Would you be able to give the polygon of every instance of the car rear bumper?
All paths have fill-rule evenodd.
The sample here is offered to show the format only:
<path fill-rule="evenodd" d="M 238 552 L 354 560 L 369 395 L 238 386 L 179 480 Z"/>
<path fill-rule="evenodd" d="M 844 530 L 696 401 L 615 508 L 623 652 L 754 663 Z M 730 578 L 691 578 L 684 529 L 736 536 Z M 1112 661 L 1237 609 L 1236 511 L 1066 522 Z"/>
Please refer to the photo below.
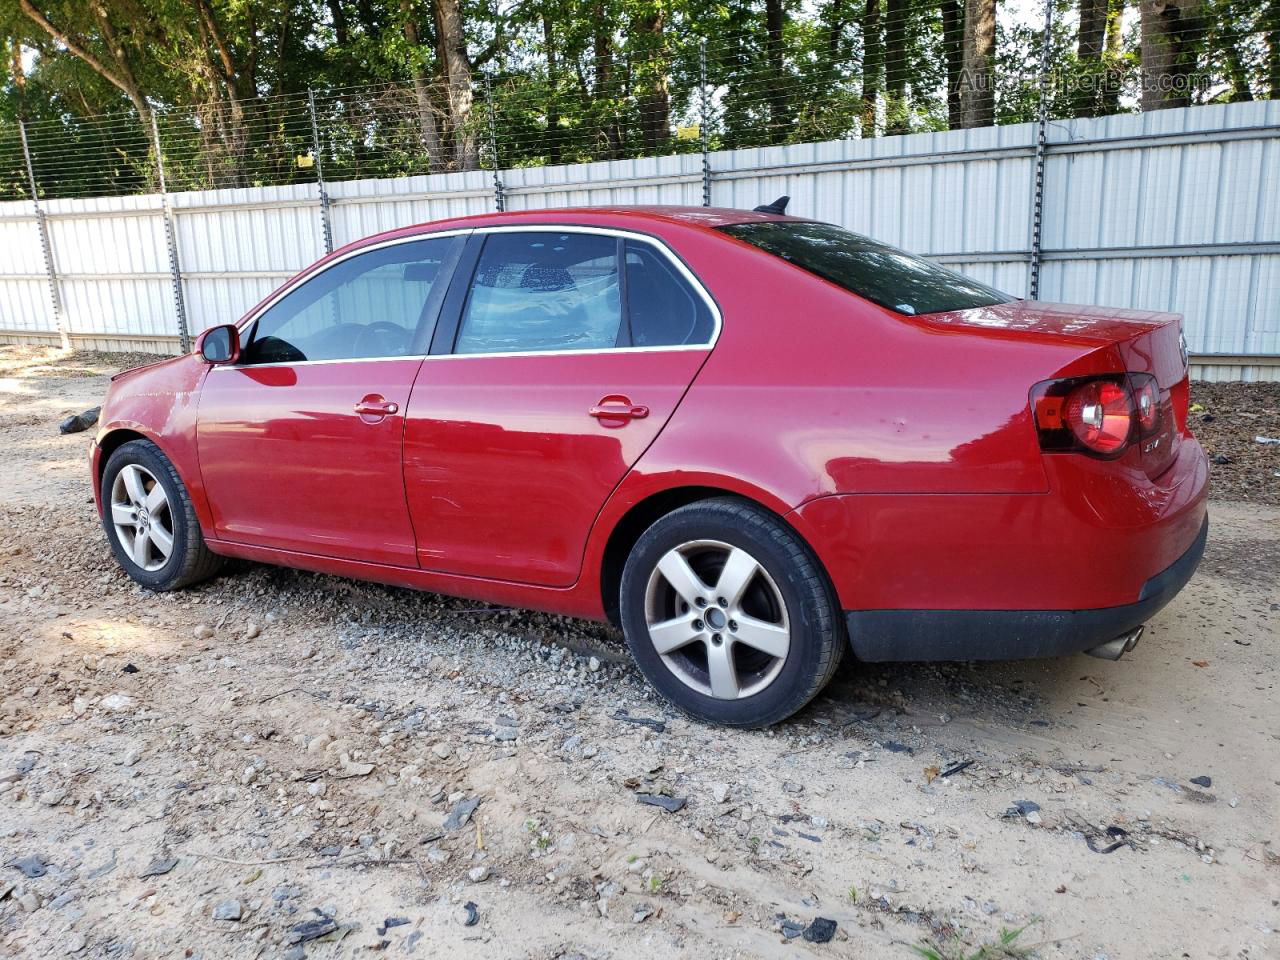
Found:
<path fill-rule="evenodd" d="M 1136 603 L 1103 608 L 1078 610 L 877 610 L 845 613 L 853 654 L 863 661 L 997 660 L 1059 656 L 1091 649 L 1130 632 L 1156 614 L 1185 586 L 1197 568 L 1207 542 L 1208 520 L 1206 516 L 1193 543 L 1174 563 L 1145 582 Z"/>

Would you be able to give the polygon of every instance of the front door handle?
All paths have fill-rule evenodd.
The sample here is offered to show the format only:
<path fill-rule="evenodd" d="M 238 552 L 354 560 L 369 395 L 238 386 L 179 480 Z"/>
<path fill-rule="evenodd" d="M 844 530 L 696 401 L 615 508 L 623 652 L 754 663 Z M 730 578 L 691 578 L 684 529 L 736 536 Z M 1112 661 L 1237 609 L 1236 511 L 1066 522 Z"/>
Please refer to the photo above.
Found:
<path fill-rule="evenodd" d="M 591 417 L 602 420 L 621 420 L 642 419 L 648 416 L 650 411 L 647 406 L 632 403 L 627 397 L 614 395 L 603 398 L 598 404 L 590 408 L 588 412 Z"/>
<path fill-rule="evenodd" d="M 380 395 L 373 394 L 365 397 L 354 405 L 354 412 L 367 422 L 377 422 L 388 416 L 396 414 L 399 409 L 398 404 L 392 401 L 387 401 Z"/>

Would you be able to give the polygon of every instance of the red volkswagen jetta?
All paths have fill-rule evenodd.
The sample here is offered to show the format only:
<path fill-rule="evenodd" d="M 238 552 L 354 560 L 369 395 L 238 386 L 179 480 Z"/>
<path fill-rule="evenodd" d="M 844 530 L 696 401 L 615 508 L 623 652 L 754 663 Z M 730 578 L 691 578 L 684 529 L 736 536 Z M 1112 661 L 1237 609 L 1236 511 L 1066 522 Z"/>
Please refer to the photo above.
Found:
<path fill-rule="evenodd" d="M 1041 657 L 1085 650 L 1114 658 L 1133 646 L 1144 623 L 1190 579 L 1207 535 L 1205 454 L 1187 428 L 1187 360 L 1177 315 L 1020 301 L 910 254 L 825 223 L 766 213 L 671 206 L 501 213 L 401 229 L 352 244 L 303 272 L 237 322 L 205 331 L 196 352 L 114 377 L 91 454 L 94 486 L 112 550 L 133 580 L 161 591 L 212 575 L 224 556 L 245 558 L 619 623 L 642 672 L 669 701 L 701 719 L 741 726 L 773 724 L 801 708 L 824 687 L 847 648 L 864 661 Z"/>

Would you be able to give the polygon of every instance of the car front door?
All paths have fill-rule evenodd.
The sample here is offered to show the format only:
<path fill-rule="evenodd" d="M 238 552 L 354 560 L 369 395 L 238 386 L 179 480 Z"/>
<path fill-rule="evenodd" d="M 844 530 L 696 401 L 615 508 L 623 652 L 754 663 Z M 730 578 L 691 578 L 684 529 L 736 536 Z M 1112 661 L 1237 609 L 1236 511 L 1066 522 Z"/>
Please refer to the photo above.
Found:
<path fill-rule="evenodd" d="M 197 430 L 200 467 L 219 540 L 375 563 L 416 567 L 415 539 L 405 500 L 401 460 L 404 414 L 463 236 L 398 240 L 339 259 L 293 287 L 259 314 L 243 334 L 244 344 L 238 363 L 211 368 L 201 390 Z"/>
<path fill-rule="evenodd" d="M 582 228 L 531 227 L 477 232 L 470 240 L 445 304 L 432 348 L 413 386 L 405 428 L 406 491 L 422 568 L 460 575 L 565 587 L 577 579 L 590 526 L 610 493 L 662 429 L 707 356 L 720 325 L 714 303 L 679 260 L 653 239 Z"/>

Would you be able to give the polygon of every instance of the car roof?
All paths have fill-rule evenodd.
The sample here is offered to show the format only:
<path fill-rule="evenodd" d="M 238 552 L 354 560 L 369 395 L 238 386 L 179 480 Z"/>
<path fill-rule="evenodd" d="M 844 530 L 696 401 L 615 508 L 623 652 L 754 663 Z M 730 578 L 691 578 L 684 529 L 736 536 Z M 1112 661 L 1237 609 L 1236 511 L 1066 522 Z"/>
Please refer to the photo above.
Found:
<path fill-rule="evenodd" d="M 688 227 L 709 230 L 733 224 L 778 221 L 797 221 L 801 218 L 729 208 L 671 205 L 614 205 L 553 208 L 473 215 L 428 222 L 394 229 L 363 238 L 345 246 L 339 253 L 391 239 L 450 230 L 500 226 L 531 225 L 596 226 L 650 232 L 663 225 Z"/>

